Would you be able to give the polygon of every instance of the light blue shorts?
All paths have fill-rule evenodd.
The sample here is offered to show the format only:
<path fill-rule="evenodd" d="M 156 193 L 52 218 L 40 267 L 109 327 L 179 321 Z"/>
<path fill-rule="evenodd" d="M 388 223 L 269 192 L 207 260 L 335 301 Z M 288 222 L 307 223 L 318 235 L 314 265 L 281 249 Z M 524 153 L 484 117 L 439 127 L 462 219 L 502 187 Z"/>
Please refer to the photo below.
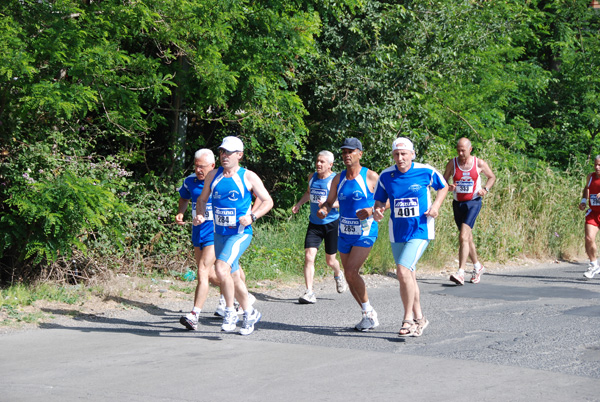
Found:
<path fill-rule="evenodd" d="M 240 258 L 248 247 L 252 239 L 252 235 L 247 233 L 238 234 L 225 236 L 215 233 L 214 238 L 215 255 L 217 260 L 221 260 L 231 266 L 231 273 L 233 273 L 239 269 L 239 260 Z"/>
<path fill-rule="evenodd" d="M 369 248 L 372 247 L 378 236 L 361 236 L 352 241 L 348 241 L 348 239 L 343 237 L 344 236 L 339 236 L 338 241 L 338 250 L 340 253 L 349 254 L 353 246 Z"/>
<path fill-rule="evenodd" d="M 391 246 L 394 258 L 396 264 L 403 266 L 414 272 L 418 261 L 426 249 L 429 243 L 429 240 L 419 239 L 412 239 L 407 242 L 397 243 L 391 243 Z"/>

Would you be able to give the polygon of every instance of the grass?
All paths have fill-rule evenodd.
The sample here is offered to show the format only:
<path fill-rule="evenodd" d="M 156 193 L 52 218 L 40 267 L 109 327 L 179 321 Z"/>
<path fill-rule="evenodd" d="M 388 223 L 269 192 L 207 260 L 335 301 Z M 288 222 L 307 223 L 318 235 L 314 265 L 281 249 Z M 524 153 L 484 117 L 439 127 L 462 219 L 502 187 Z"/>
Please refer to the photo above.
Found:
<path fill-rule="evenodd" d="M 25 323 L 37 322 L 47 316 L 42 312 L 30 313 L 22 311 L 21 307 L 33 305 L 36 300 L 56 301 L 72 305 L 80 302 L 90 290 L 80 286 L 69 286 L 71 287 L 58 286 L 48 283 L 44 283 L 33 286 L 28 286 L 24 284 L 16 284 L 4 289 L 0 289 L 0 312 L 7 317 L 7 320 L 0 321 L 0 325 L 5 325 L 14 322 L 27 322 Z"/>

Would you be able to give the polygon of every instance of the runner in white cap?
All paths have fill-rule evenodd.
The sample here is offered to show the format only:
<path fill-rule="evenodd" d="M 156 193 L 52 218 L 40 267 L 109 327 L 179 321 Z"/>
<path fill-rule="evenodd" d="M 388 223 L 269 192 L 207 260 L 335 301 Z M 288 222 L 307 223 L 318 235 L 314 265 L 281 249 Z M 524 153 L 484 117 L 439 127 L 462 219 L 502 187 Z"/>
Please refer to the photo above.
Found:
<path fill-rule="evenodd" d="M 234 296 L 238 300 L 244 311 L 243 322 L 240 335 L 250 335 L 254 330 L 254 326 L 261 320 L 261 313 L 251 306 L 246 286 L 239 273 L 239 259 L 249 245 L 252 238 L 252 223 L 267 213 L 273 206 L 273 201 L 260 178 L 253 172 L 241 167 L 239 163 L 243 156 L 244 145 L 238 137 L 229 136 L 225 138 L 219 148 L 221 167 L 208 173 L 206 183 L 197 203 L 197 213 L 193 224 L 198 225 L 203 224 L 208 199 L 212 194 L 215 234 L 214 242 L 216 259 L 215 270 L 221 284 L 221 290 L 226 302 L 225 315 L 223 319 L 222 330 L 228 332 L 234 331 L 238 320 L 234 307 Z M 251 208 L 253 192 L 261 202 L 253 212 Z"/>
<path fill-rule="evenodd" d="M 404 316 L 402 326 L 399 331 L 399 336 L 420 336 L 429 323 L 422 313 L 420 301 L 420 293 L 416 277 L 416 265 L 434 235 L 434 220 L 438 215 L 439 209 L 448 192 L 448 186 L 442 175 L 430 165 L 413 162 L 416 155 L 412 141 L 401 136 L 392 143 L 392 154 L 395 164 L 384 170 L 380 175 L 375 192 L 375 203 L 374 220 L 382 221 L 386 208 L 391 207 L 391 215 L 389 223 L 389 235 L 400 287 L 400 294 L 404 309 Z M 435 202 L 431 202 L 430 187 L 437 191 Z"/>

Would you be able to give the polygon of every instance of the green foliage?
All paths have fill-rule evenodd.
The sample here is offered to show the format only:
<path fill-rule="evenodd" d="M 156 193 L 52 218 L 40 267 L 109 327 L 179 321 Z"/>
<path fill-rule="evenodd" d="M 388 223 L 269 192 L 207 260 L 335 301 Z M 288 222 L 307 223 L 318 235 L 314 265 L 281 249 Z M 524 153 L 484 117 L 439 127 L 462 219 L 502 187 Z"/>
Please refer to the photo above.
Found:
<path fill-rule="evenodd" d="M 293 272 L 302 259 L 287 245 L 277 243 L 274 232 L 302 242 L 287 210 L 306 189 L 306 176 L 313 168 L 315 155 L 324 148 L 336 152 L 343 137 L 360 137 L 365 147 L 363 164 L 378 172 L 392 163 L 388 147 L 396 136 L 408 136 L 415 142 L 419 160 L 441 165 L 454 154 L 456 139 L 465 135 L 472 140 L 476 153 L 526 189 L 536 180 L 587 162 L 597 152 L 600 129 L 600 79 L 596 71 L 600 61 L 600 14 L 591 11 L 586 0 L 478 1 L 449 0 L 385 1 L 360 0 L 328 1 L 301 0 L 283 1 L 148 0 L 144 2 L 55 0 L 6 0 L 0 12 L 0 170 L 0 253 L 4 265 L 38 262 L 45 264 L 78 249 L 98 254 L 132 258 L 178 255 L 189 248 L 189 228 L 170 224 L 178 199 L 173 183 L 179 183 L 196 148 L 215 148 L 225 135 L 239 135 L 246 145 L 245 165 L 262 176 L 277 205 L 253 246 L 256 266 L 275 264 L 283 272 Z M 505 231 L 500 215 L 478 241 L 502 237 L 503 253 L 490 243 L 487 255 L 503 260 L 529 249 Z M 525 240 L 541 253 L 559 254 L 575 244 L 548 223 L 540 229 L 544 243 Z M 365 266 L 369 270 L 388 265 L 387 252 L 375 250 Z M 544 193 L 523 191 L 522 206 L 537 209 Z M 440 238 L 427 251 L 450 250 Z M 565 175 L 565 187 L 578 180 L 579 172 Z M 452 238 L 454 230 L 441 219 L 440 226 Z M 504 193 L 496 192 L 492 200 L 503 200 Z"/>
<path fill-rule="evenodd" d="M 37 264 L 44 260 L 49 263 L 54 262 L 59 256 L 70 257 L 74 248 L 86 252 L 88 238 L 93 238 L 100 229 L 119 239 L 123 237 L 119 229 L 121 215 L 127 212 L 127 207 L 119 201 L 115 195 L 100 182 L 96 182 L 90 178 L 76 176 L 72 171 L 64 171 L 53 178 L 31 183 L 18 191 L 13 192 L 6 203 L 17 213 L 13 214 L 1 214 L 0 220 L 3 224 L 0 234 L 0 250 L 13 249 L 23 246 L 19 260 L 31 259 L 33 264 Z"/>

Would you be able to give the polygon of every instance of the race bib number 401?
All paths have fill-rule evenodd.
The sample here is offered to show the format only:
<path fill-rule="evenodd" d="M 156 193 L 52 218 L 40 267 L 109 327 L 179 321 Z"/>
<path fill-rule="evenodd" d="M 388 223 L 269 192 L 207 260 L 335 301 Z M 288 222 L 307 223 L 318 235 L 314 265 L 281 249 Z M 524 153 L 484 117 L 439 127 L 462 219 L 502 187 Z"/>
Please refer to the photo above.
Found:
<path fill-rule="evenodd" d="M 214 208 L 215 220 L 215 224 L 219 226 L 223 226 L 232 227 L 236 226 L 236 208 Z"/>
<path fill-rule="evenodd" d="M 415 198 L 402 198 L 394 200 L 394 216 L 397 218 L 410 218 L 420 216 L 418 198 L 414 197 Z"/>

